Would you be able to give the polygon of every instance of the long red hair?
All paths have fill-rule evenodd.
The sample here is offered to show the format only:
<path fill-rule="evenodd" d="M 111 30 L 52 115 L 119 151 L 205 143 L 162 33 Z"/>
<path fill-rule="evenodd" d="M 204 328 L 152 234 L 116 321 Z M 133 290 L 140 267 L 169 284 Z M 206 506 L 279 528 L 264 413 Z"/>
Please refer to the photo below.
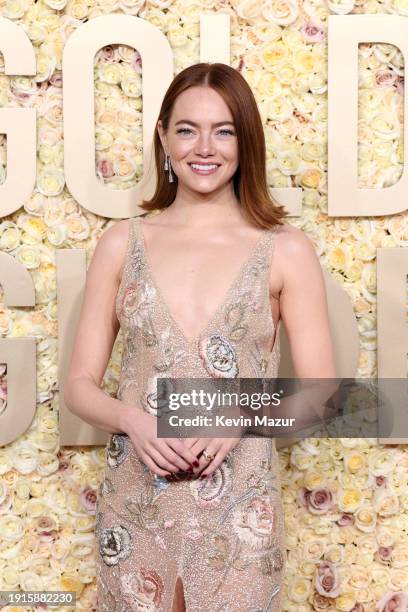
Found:
<path fill-rule="evenodd" d="M 235 69 L 223 63 L 197 63 L 186 68 L 177 75 L 170 85 L 163 99 L 158 119 L 162 121 L 163 128 L 167 131 L 174 103 L 181 93 L 193 86 L 209 86 L 221 96 L 227 105 L 233 117 L 237 138 L 239 165 L 233 177 L 234 192 L 248 219 L 256 226 L 266 229 L 282 223 L 281 219 L 289 214 L 286 209 L 275 201 L 269 193 L 266 175 L 266 147 L 262 122 L 256 101 L 250 87 L 242 75 Z M 178 184 L 177 175 L 173 172 L 174 182 L 169 184 L 167 173 L 163 170 L 165 154 L 156 128 L 154 138 L 154 152 L 157 175 L 156 191 L 150 200 L 143 200 L 139 207 L 149 212 L 167 207 L 175 200 Z"/>

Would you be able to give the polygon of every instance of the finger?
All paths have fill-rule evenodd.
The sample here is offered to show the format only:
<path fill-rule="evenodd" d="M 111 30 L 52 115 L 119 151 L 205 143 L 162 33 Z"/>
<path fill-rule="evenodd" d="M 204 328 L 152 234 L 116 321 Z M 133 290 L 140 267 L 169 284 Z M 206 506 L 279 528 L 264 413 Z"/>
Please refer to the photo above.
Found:
<path fill-rule="evenodd" d="M 200 474 L 200 478 L 207 478 L 211 476 L 215 471 L 215 470 L 219 468 L 225 458 L 226 452 L 221 449 L 220 449 L 213 460 L 207 466 Z"/>
<path fill-rule="evenodd" d="M 141 457 L 141 459 L 151 472 L 160 476 L 165 476 L 169 475 L 170 476 L 169 472 L 159 467 L 148 455 L 144 453 Z"/>
<path fill-rule="evenodd" d="M 203 471 L 214 461 L 223 443 L 215 439 L 212 439 L 209 445 L 207 439 L 207 444 L 204 448 L 202 454 L 198 456 L 199 461 L 199 465 L 196 472 L 201 474 L 199 475 L 203 475 Z M 215 458 L 210 462 L 206 459 L 204 455 L 204 450 L 208 454 Z"/>
<path fill-rule="evenodd" d="M 211 441 L 211 439 L 209 438 L 199 438 L 194 444 L 191 448 L 192 452 L 193 452 L 197 455 L 201 453 L 208 445 Z"/>
<path fill-rule="evenodd" d="M 212 440 L 208 438 L 199 438 L 194 444 L 191 449 L 194 454 L 196 455 L 197 459 L 196 464 L 194 464 L 194 473 L 199 474 L 205 465 L 205 461 L 200 461 L 202 458 L 202 452 L 208 445 Z"/>
<path fill-rule="evenodd" d="M 205 469 L 201 472 L 200 477 L 211 476 L 217 468 L 218 469 L 230 451 L 240 442 L 241 438 L 235 438 L 233 439 L 223 440 L 213 461 L 210 462 Z"/>
<path fill-rule="evenodd" d="M 176 453 L 186 463 L 188 467 L 195 465 L 196 467 L 197 459 L 197 455 L 185 445 L 183 441 L 177 438 L 169 438 L 165 439 L 167 443 Z"/>
<path fill-rule="evenodd" d="M 160 452 L 167 461 L 176 466 L 176 471 L 189 471 L 193 468 L 192 464 L 187 462 L 176 452 L 168 445 L 166 440 L 157 439 L 155 442 L 156 449 Z"/>
<path fill-rule="evenodd" d="M 160 447 L 156 448 L 153 445 L 147 449 L 151 457 L 160 468 L 168 471 L 173 473 L 179 471 L 180 467 L 178 466 L 177 461 L 172 460 L 170 457 L 166 456 L 166 451 L 171 450 L 165 447 L 164 448 Z M 177 455 L 173 453 L 176 459 L 177 459 Z"/>
<path fill-rule="evenodd" d="M 200 438 L 187 438 L 183 440 L 186 447 L 190 449 L 191 450 L 194 445 L 199 439 Z"/>

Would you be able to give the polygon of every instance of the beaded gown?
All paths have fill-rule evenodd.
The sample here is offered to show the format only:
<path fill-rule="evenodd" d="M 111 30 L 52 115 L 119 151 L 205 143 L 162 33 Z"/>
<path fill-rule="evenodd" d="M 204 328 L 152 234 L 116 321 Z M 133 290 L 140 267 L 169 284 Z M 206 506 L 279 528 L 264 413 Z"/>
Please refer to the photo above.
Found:
<path fill-rule="evenodd" d="M 127 434 L 111 434 L 106 449 L 106 462 L 102 481 L 98 491 L 96 524 L 97 554 L 96 562 L 98 610 L 105 612 L 171 612 L 177 576 L 182 579 L 187 612 L 281 612 L 283 573 L 286 561 L 283 509 L 279 471 L 279 459 L 273 437 L 243 437 L 227 455 L 211 479 L 194 479 L 171 482 L 152 473 L 139 458 Z M 140 217 L 131 219 L 126 257 L 116 300 L 116 311 L 123 334 L 123 355 L 117 398 L 155 414 L 156 377 L 277 377 L 280 358 L 279 320 L 276 331 L 271 313 L 269 293 L 269 276 L 274 243 L 279 227 L 262 231 L 258 241 L 225 294 L 224 299 L 210 320 L 195 339 L 187 339 L 170 312 L 155 282 L 146 252 Z"/>

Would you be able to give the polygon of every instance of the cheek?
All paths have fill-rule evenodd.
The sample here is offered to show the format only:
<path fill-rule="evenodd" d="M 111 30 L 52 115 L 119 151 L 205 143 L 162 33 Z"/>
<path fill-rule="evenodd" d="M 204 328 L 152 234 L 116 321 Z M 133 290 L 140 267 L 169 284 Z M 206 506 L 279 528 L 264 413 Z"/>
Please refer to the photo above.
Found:
<path fill-rule="evenodd" d="M 175 161 L 184 161 L 184 157 L 191 154 L 191 152 L 193 145 L 192 143 L 185 142 L 181 142 L 172 147 L 172 157 L 173 157 Z"/>
<path fill-rule="evenodd" d="M 229 144 L 231 145 L 226 145 L 223 150 L 222 153 L 227 160 L 233 162 L 238 162 L 238 150 L 236 145 L 234 144 Z"/>

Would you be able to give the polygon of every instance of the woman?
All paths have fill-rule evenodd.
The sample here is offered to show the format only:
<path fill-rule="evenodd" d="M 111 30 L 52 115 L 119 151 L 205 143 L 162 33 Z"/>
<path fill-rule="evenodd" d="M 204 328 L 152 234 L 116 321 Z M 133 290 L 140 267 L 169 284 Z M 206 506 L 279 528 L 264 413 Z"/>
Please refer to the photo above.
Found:
<path fill-rule="evenodd" d="M 157 438 L 156 377 L 275 377 L 278 371 L 280 318 L 285 322 L 297 377 L 335 377 L 334 362 L 321 269 L 312 244 L 301 231 L 282 222 L 286 212 L 269 197 L 265 173 L 266 154 L 262 124 L 253 94 L 241 74 L 227 65 L 202 63 L 189 67 L 176 76 L 163 99 L 154 142 L 158 179 L 155 195 L 140 208 L 160 213 L 121 221 L 105 232 L 99 241 L 88 272 L 84 302 L 65 392 L 66 405 L 88 423 L 112 433 L 107 449 L 107 465 L 99 492 L 96 534 L 98 538 L 97 579 L 99 610 L 113 611 L 137 610 L 187 612 L 281 611 L 285 555 L 283 506 L 281 501 L 278 456 L 273 438 Z M 117 399 L 108 397 L 99 388 L 120 326 L 124 334 L 124 351 Z"/>

